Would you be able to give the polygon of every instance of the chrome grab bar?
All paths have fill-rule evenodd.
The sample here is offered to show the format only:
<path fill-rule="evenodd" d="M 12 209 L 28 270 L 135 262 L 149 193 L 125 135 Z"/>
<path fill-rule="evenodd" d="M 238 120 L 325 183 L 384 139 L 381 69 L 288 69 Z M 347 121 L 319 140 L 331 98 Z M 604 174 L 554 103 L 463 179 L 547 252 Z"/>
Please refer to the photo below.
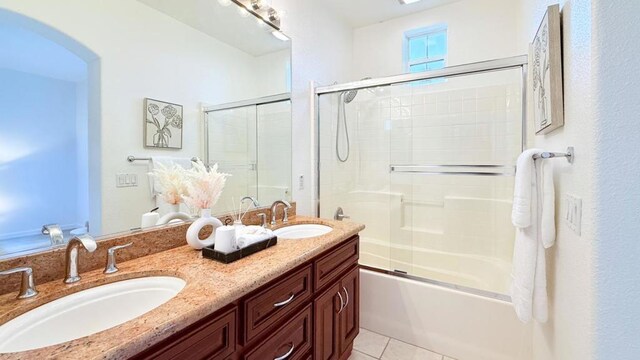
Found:
<path fill-rule="evenodd" d="M 293 353 L 295 346 L 292 342 L 291 344 L 291 348 L 283 355 L 279 357 L 274 358 L 274 360 L 284 360 L 286 359 Z"/>
<path fill-rule="evenodd" d="M 281 302 L 276 303 L 272 306 L 277 307 L 281 307 L 288 304 L 289 303 L 294 300 L 295 294 L 291 294 L 291 295 L 288 299 Z"/>
<path fill-rule="evenodd" d="M 391 173 L 408 173 L 430 175 L 468 175 L 491 176 L 511 176 L 515 175 L 515 166 L 499 165 L 486 165 L 482 164 L 474 165 L 447 165 L 440 164 L 436 165 L 390 165 L 389 168 Z"/>

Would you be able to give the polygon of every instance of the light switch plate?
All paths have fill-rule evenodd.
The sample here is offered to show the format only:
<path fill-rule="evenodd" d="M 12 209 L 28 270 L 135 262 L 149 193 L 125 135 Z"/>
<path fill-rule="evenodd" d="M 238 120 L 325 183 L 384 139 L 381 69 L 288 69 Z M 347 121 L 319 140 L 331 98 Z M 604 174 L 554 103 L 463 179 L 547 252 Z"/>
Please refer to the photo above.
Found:
<path fill-rule="evenodd" d="M 570 194 L 565 194 L 565 207 L 563 215 L 564 220 L 568 227 L 574 231 L 577 235 L 581 235 L 581 226 L 582 204 L 582 199 Z"/>
<path fill-rule="evenodd" d="M 304 182 L 304 174 L 303 176 L 302 174 L 298 176 L 298 190 L 304 190 L 305 185 Z"/>
<path fill-rule="evenodd" d="M 117 174 L 116 177 L 116 187 L 137 187 L 138 185 L 137 174 Z"/>

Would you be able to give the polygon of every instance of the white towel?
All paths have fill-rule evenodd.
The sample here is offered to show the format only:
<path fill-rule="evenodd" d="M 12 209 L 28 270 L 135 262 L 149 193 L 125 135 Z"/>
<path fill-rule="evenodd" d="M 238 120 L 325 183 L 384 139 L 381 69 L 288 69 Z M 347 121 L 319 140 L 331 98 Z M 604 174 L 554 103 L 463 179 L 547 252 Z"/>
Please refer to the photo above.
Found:
<path fill-rule="evenodd" d="M 243 248 L 251 245 L 258 242 L 274 237 L 274 234 L 272 230 L 263 228 L 259 226 L 245 226 L 237 236 L 236 242 L 239 248 Z"/>
<path fill-rule="evenodd" d="M 555 218 L 553 177 L 551 166 L 548 161 L 543 160 L 533 161 L 533 155 L 543 152 L 538 149 L 530 149 L 523 152 L 518 159 L 515 181 L 512 221 L 516 228 L 516 237 L 514 248 L 511 293 L 511 299 L 517 315 L 520 320 L 526 323 L 533 318 L 542 323 L 546 322 L 548 317 L 548 304 L 546 286 L 546 272 L 545 249 L 553 245 L 555 241 Z"/>

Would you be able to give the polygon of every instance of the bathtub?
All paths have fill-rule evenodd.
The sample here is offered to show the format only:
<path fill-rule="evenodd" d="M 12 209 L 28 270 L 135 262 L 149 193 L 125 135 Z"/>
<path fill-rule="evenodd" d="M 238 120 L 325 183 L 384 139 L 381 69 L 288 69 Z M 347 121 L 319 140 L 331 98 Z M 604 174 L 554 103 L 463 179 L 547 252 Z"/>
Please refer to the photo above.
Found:
<path fill-rule="evenodd" d="M 461 360 L 530 360 L 532 356 L 532 324 L 523 324 L 517 319 L 509 301 L 473 294 L 439 285 L 365 269 L 360 269 L 360 285 L 361 289 L 360 306 L 360 324 L 363 328 Z"/>

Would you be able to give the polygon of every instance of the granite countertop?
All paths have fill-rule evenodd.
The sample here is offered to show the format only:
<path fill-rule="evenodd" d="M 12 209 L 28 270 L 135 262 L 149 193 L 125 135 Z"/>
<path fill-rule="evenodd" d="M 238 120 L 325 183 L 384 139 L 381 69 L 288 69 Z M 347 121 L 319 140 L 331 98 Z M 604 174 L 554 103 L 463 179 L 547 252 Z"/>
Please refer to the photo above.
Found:
<path fill-rule="evenodd" d="M 61 279 L 38 285 L 39 295 L 33 299 L 16 300 L 16 292 L 0 296 L 0 325 L 31 309 L 66 295 L 88 288 L 121 280 L 149 276 L 176 276 L 187 281 L 184 289 L 175 297 L 159 307 L 133 320 L 90 336 L 43 348 L 24 352 L 0 355 L 0 359 L 43 359 L 47 358 L 82 359 L 125 359 L 138 353 L 235 301 L 286 272 L 340 243 L 364 229 L 364 225 L 300 216 L 290 219 L 289 225 L 308 223 L 325 224 L 334 228 L 330 233 L 317 237 L 296 240 L 278 239 L 277 245 L 230 264 L 224 264 L 202 257 L 201 252 L 184 246 L 117 264 L 120 271 L 111 275 L 104 275 L 101 269 L 81 274 L 82 280 L 76 284 L 68 285 L 62 283 Z"/>

